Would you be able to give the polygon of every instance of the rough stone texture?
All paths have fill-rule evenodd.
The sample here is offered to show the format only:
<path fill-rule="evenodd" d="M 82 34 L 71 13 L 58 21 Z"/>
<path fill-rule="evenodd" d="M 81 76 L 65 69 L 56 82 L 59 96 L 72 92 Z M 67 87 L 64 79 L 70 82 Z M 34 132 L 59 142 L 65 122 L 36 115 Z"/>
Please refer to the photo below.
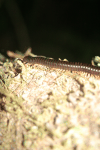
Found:
<path fill-rule="evenodd" d="M 0 109 L 0 149 L 15 149 L 19 150 L 21 149 L 25 149 L 34 150 L 32 149 L 41 150 L 48 149 L 61 150 L 65 149 L 76 150 L 74 149 L 81 150 L 85 149 L 89 150 L 91 149 L 100 150 L 100 80 L 86 74 L 82 73 L 80 75 L 74 72 L 73 73 L 66 71 L 55 69 L 46 68 L 45 66 L 37 65 L 31 66 L 28 64 L 24 64 L 19 60 L 15 63 L 7 62 L 0 67 Z"/>

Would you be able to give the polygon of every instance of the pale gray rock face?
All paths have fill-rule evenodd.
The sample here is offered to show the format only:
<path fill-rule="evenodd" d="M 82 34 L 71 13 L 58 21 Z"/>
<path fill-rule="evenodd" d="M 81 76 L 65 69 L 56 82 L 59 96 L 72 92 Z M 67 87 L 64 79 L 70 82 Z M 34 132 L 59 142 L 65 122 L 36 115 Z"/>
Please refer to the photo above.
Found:
<path fill-rule="evenodd" d="M 80 149 L 85 149 L 92 148 L 98 150 L 100 149 L 100 118 L 100 80 L 95 78 L 94 76 L 89 76 L 85 73 L 80 73 L 67 71 L 59 69 L 51 68 L 42 65 L 36 64 L 33 67 L 28 64 L 24 64 L 19 59 L 15 66 L 12 62 L 4 64 L 0 69 L 2 70 L 0 73 L 0 119 L 0 136 L 0 140 L 1 144 L 4 149 L 11 149 L 11 147 L 18 149 L 43 149 L 45 146 L 48 150 L 52 147 L 57 147 L 59 144 L 59 149 L 72 149 L 76 145 Z M 5 105 L 3 110 L 3 104 Z"/>

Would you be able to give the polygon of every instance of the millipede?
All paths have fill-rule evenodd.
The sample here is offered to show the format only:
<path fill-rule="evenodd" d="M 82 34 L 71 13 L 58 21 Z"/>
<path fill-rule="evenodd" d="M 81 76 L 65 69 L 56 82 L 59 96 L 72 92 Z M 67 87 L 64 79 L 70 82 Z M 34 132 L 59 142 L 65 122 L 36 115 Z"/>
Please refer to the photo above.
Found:
<path fill-rule="evenodd" d="M 90 64 L 81 63 L 77 62 L 70 62 L 59 60 L 51 59 L 43 57 L 35 57 L 27 56 L 23 58 L 23 62 L 26 63 L 32 64 L 30 65 L 38 64 L 52 68 L 67 70 L 73 72 L 71 71 L 81 72 L 91 74 L 95 76 L 96 74 L 96 76 L 100 76 L 100 68 L 98 67 L 93 66 Z"/>

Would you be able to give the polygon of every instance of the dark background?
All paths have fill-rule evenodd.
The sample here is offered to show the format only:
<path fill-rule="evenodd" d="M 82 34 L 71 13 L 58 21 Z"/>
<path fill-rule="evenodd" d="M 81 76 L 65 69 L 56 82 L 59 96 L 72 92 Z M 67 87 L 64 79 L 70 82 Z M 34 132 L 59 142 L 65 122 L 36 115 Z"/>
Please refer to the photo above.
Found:
<path fill-rule="evenodd" d="M 15 51 L 18 50 L 23 53 L 27 50 L 28 47 L 32 47 L 32 52 L 37 55 L 43 55 L 48 57 L 59 58 L 64 59 L 65 58 L 70 61 L 85 62 L 90 63 L 92 57 L 96 56 L 100 56 L 100 11 L 99 13 L 100 8 L 99 1 L 95 0 L 39 0 L 0 0 L 0 53 L 6 55 L 7 50 Z"/>

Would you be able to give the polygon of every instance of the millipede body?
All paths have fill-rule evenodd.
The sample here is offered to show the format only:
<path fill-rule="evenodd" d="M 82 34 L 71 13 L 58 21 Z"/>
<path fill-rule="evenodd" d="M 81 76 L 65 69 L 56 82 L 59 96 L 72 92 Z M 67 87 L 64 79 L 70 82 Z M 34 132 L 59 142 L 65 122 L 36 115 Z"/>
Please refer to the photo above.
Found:
<path fill-rule="evenodd" d="M 100 68 L 98 67 L 93 66 L 89 64 L 85 64 L 76 62 L 70 62 L 59 60 L 50 59 L 42 57 L 36 57 L 26 56 L 25 58 L 24 56 L 23 62 L 28 63 L 32 65 L 37 64 L 43 65 L 51 68 L 61 69 L 70 71 L 83 72 L 91 74 L 98 76 L 100 76 Z"/>

